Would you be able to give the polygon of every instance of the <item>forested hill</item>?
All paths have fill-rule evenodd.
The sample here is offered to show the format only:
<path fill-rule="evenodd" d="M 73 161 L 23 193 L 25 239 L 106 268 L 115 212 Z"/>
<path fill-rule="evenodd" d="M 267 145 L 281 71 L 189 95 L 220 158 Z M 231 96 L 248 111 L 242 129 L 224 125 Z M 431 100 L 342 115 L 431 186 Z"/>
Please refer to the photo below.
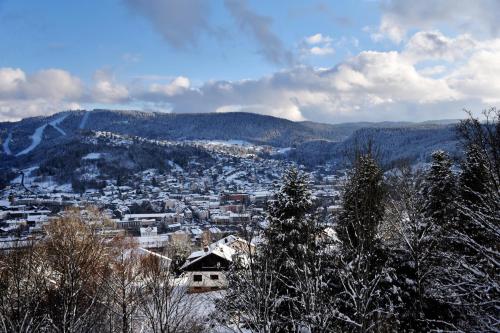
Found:
<path fill-rule="evenodd" d="M 131 136 L 137 136 L 145 138 L 177 141 L 190 140 L 241 140 L 256 144 L 296 148 L 291 157 L 307 164 L 314 164 L 338 159 L 358 141 L 369 139 L 377 146 L 382 148 L 386 160 L 389 164 L 396 160 L 407 159 L 411 162 L 424 161 L 432 150 L 443 149 L 453 152 L 456 146 L 456 140 L 453 127 L 449 122 L 423 123 L 402 122 L 327 124 L 308 122 L 295 122 L 275 117 L 248 113 L 219 113 L 177 114 L 129 111 L 95 110 L 91 111 L 71 111 L 61 112 L 48 117 L 37 117 L 27 118 L 17 122 L 0 122 L 0 155 L 10 160 L 42 153 L 55 146 L 64 145 L 78 139 L 80 135 L 90 131 L 102 131 Z"/>
<path fill-rule="evenodd" d="M 247 113 L 215 113 L 193 114 L 176 114 L 128 111 L 93 110 L 95 111 L 76 111 L 59 113 L 49 117 L 38 117 L 24 119 L 18 122 L 0 124 L 0 136 L 3 141 L 10 132 L 12 137 L 11 141 L 12 151 L 18 151 L 25 145 L 25 139 L 33 134 L 37 128 L 57 119 L 64 117 L 58 126 L 69 135 L 81 130 L 109 131 L 120 134 L 133 135 L 154 139 L 181 140 L 242 140 L 254 143 L 285 147 L 310 140 L 323 139 L 334 141 L 339 141 L 349 135 L 349 125 L 347 129 L 340 125 L 317 124 L 322 126 L 314 126 L 310 123 L 295 122 L 274 117 Z"/>

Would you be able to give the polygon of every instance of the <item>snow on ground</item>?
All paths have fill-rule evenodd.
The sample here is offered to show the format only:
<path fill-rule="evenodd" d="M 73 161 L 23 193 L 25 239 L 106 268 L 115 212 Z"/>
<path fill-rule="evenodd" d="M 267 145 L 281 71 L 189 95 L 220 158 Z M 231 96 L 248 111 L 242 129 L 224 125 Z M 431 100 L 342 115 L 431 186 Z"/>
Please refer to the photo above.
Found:
<path fill-rule="evenodd" d="M 31 177 L 32 172 L 38 169 L 38 166 L 34 166 L 29 168 L 23 169 L 21 170 L 25 177 L 24 178 L 24 184 L 27 185 L 31 184 L 33 182 L 34 178 L 35 177 Z M 21 174 L 11 181 L 12 184 L 20 184 L 22 179 L 22 175 Z"/>
<path fill-rule="evenodd" d="M 233 145 L 240 146 L 250 146 L 252 145 L 250 142 L 242 140 L 199 140 L 199 142 L 209 145 L 214 145 L 229 146 Z"/>
<path fill-rule="evenodd" d="M 3 143 L 3 147 L 4 153 L 8 155 L 12 155 L 12 153 L 9 147 L 10 141 L 12 137 L 12 135 L 10 132 L 7 137 Z"/>
<path fill-rule="evenodd" d="M 83 157 L 81 158 L 84 160 L 96 160 L 101 159 L 103 154 L 99 153 L 89 153 Z"/>
<path fill-rule="evenodd" d="M 167 161 L 167 162 L 172 169 L 172 171 L 177 171 L 182 172 L 183 170 L 183 168 L 174 162 L 170 160 Z"/>
<path fill-rule="evenodd" d="M 45 193 L 53 192 L 54 190 L 60 193 L 72 193 L 72 187 L 70 183 L 60 184 L 56 181 L 50 176 L 44 177 L 44 181 L 40 181 L 38 177 L 34 176 L 34 171 L 38 169 L 38 166 L 34 166 L 22 170 L 25 176 L 24 179 L 24 184 L 27 188 L 36 192 L 38 191 L 47 192 Z M 21 174 L 11 181 L 11 184 L 21 184 L 22 176 Z"/>
<path fill-rule="evenodd" d="M 36 129 L 33 135 L 31 135 L 32 142 L 29 147 L 28 147 L 15 155 L 18 156 L 26 154 L 30 152 L 37 147 L 40 143 L 42 139 L 43 133 L 47 125 L 48 124 L 44 124 Z"/>
<path fill-rule="evenodd" d="M 289 147 L 285 148 L 281 148 L 277 149 L 277 153 L 280 154 L 286 154 L 290 152 L 293 148 Z"/>
<path fill-rule="evenodd" d="M 18 156 L 26 154 L 30 152 L 38 146 L 41 142 L 43 135 L 44 131 L 48 124 L 44 124 L 36 129 L 33 135 L 31 135 L 32 142 L 29 147 L 28 147 L 15 155 Z M 58 126 L 67 116 L 68 115 L 64 115 L 48 123 L 52 126 L 62 134 L 62 135 L 66 135 L 66 133 L 60 128 Z"/>
<path fill-rule="evenodd" d="M 81 121 L 79 125 L 79 129 L 84 129 L 86 125 L 90 113 L 87 111 L 86 111 L 83 116 Z"/>
<path fill-rule="evenodd" d="M 72 186 L 70 183 L 60 184 L 56 181 L 50 177 L 46 180 L 42 181 L 36 181 L 32 178 L 29 179 L 28 185 L 25 178 L 25 185 L 29 189 L 36 193 L 38 192 L 45 193 L 50 193 L 54 192 L 63 193 L 73 193 Z"/>
<path fill-rule="evenodd" d="M 63 135 L 66 135 L 66 132 L 59 127 L 58 126 L 68 115 L 66 114 L 48 123 L 52 126 Z"/>

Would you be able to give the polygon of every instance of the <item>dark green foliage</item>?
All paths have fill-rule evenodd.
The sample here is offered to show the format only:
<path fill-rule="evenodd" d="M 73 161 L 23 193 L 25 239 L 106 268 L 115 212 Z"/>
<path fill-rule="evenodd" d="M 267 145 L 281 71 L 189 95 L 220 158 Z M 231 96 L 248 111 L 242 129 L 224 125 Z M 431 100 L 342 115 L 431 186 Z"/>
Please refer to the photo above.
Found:
<path fill-rule="evenodd" d="M 444 227 L 453 223 L 456 216 L 456 180 L 451 168 L 452 162 L 447 154 L 442 151 L 437 151 L 432 154 L 432 163 L 426 177 L 426 183 L 423 190 L 423 194 L 425 198 L 424 209 L 426 217 L 432 220 L 432 222 Z"/>
<path fill-rule="evenodd" d="M 459 182 L 460 193 L 461 197 L 465 203 L 472 206 L 481 204 L 481 197 L 487 193 L 489 185 L 488 167 L 486 158 L 480 148 L 476 144 L 472 144 L 467 147 L 465 155 L 465 159 L 462 164 L 462 171 L 460 175 Z"/>
<path fill-rule="evenodd" d="M 337 260 L 337 275 L 340 283 L 343 287 L 335 301 L 341 315 L 340 325 L 343 330 L 364 332 L 384 329 L 393 319 L 391 301 L 392 295 L 395 291 L 391 288 L 392 284 L 391 271 L 387 266 L 387 250 L 381 242 L 379 235 L 379 227 L 384 217 L 384 207 L 386 192 L 381 169 L 369 153 L 360 155 L 356 158 L 354 169 L 345 187 L 343 198 L 343 206 L 336 229 L 338 237 L 341 242 Z"/>
<path fill-rule="evenodd" d="M 286 319 L 296 318 L 300 315 L 295 311 L 298 307 L 297 290 L 292 287 L 298 276 L 298 272 L 304 267 L 314 250 L 315 243 L 314 239 L 315 235 L 313 222 L 309 213 L 312 206 L 311 195 L 308 186 L 308 178 L 297 169 L 292 168 L 283 176 L 283 184 L 277 193 L 276 200 L 269 209 L 269 227 L 265 230 L 266 245 L 263 249 L 263 255 L 268 258 L 272 258 L 272 269 L 279 278 L 276 283 L 276 291 L 283 300 L 276 310 L 286 324 Z"/>
<path fill-rule="evenodd" d="M 343 198 L 343 209 L 339 219 L 338 229 L 338 235 L 344 246 L 354 249 L 360 247 L 371 248 L 376 239 L 377 228 L 383 217 L 384 213 L 384 199 L 385 191 L 382 179 L 382 171 L 377 165 L 374 159 L 369 155 L 365 155 L 359 157 L 356 163 L 353 174 L 345 188 L 345 192 Z"/>

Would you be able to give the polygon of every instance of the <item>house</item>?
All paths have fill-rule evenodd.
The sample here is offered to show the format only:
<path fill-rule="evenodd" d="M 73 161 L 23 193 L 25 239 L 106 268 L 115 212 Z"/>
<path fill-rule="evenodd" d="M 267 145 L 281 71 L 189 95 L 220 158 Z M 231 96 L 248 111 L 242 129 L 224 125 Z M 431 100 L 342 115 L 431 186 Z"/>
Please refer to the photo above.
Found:
<path fill-rule="evenodd" d="M 239 263 L 245 264 L 248 260 L 248 254 L 255 252 L 255 246 L 241 238 L 231 235 L 229 235 L 207 246 L 202 250 L 193 252 L 181 268 L 184 272 L 183 275 L 186 280 L 188 291 L 192 293 L 206 292 L 216 290 L 227 288 L 227 281 L 225 272 L 237 259 Z"/>
<path fill-rule="evenodd" d="M 183 276 L 187 279 L 187 284 L 188 292 L 193 293 L 205 292 L 215 290 L 223 289 L 227 287 L 227 281 L 223 271 L 227 270 L 232 262 L 236 251 L 222 244 L 211 247 L 205 247 L 203 250 L 194 252 L 189 256 L 186 262 L 181 268 L 184 272 Z"/>

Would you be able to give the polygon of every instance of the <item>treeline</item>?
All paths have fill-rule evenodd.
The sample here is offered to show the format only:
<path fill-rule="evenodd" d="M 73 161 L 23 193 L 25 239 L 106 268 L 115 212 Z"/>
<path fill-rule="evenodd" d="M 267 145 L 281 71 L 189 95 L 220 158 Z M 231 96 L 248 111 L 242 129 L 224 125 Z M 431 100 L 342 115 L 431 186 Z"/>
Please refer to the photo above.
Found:
<path fill-rule="evenodd" d="M 460 173 L 453 172 L 451 158 L 442 151 L 434 152 L 429 170 L 417 173 L 406 167 L 385 176 L 370 150 L 359 151 L 344 190 L 342 209 L 329 221 L 324 221 L 311 196 L 307 176 L 293 169 L 286 174 L 283 185 L 269 211 L 269 226 L 265 229 L 262 244 L 250 260 L 234 267 L 229 274 L 229 289 L 226 297 L 218 303 L 218 322 L 236 331 L 267 332 L 426 332 L 430 331 L 463 332 L 500 330 L 499 308 L 500 304 L 500 112 L 494 109 L 486 112 L 487 123 L 471 118 L 461 122 L 457 129 L 465 151 Z"/>
<path fill-rule="evenodd" d="M 350 167 L 352 160 L 346 157 L 352 152 L 352 148 L 369 141 L 373 142 L 377 147 L 377 161 L 382 169 L 387 170 L 405 164 L 413 164 L 429 162 L 429 156 L 431 152 L 439 149 L 447 151 L 453 159 L 460 156 L 460 152 L 457 147 L 458 139 L 453 125 L 441 126 L 421 126 L 390 128 L 365 128 L 359 129 L 346 139 L 340 142 L 334 142 L 323 140 L 308 141 L 296 145 L 296 149 L 291 151 L 288 157 L 301 164 L 308 166 L 314 166 L 328 163 L 332 163 L 338 167 Z"/>
<path fill-rule="evenodd" d="M 99 231 L 107 226 L 107 220 L 94 209 L 66 211 L 63 217 L 50 223 L 46 228 L 46 236 L 29 244 L 20 244 L 12 250 L 0 252 L 0 332 L 185 332 L 200 332 L 204 326 L 197 315 L 198 302 L 186 293 L 186 289 L 177 283 L 170 269 L 170 259 L 140 250 L 131 239 L 122 237 L 104 238 Z M 165 255 L 172 257 L 179 252 L 172 243 L 167 249 Z"/>

